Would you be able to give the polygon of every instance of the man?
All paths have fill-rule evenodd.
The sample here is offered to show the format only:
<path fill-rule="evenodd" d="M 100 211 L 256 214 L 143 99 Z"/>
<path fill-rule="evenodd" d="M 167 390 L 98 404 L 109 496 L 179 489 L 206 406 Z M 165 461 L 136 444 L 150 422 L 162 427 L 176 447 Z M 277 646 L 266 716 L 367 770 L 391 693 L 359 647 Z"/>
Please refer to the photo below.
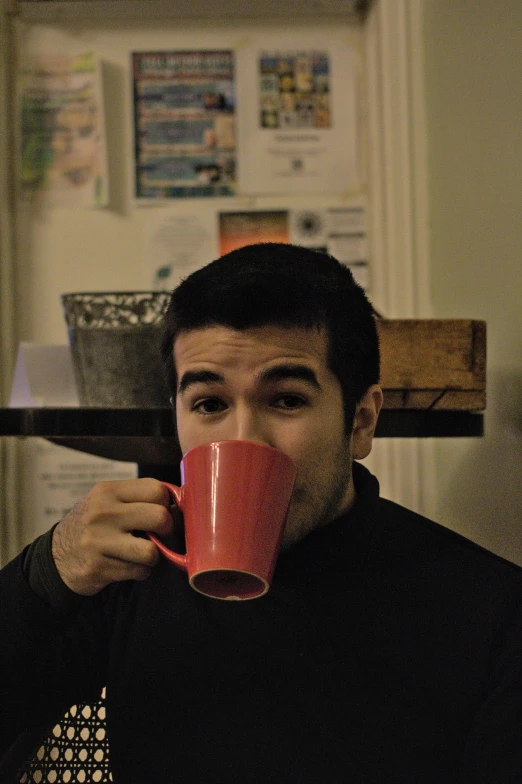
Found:
<path fill-rule="evenodd" d="M 297 476 L 281 553 L 270 592 L 260 600 L 226 603 L 200 596 L 188 586 L 186 576 L 160 558 L 152 542 L 135 532 L 153 532 L 167 539 L 176 532 L 165 488 L 152 478 L 99 484 L 49 533 L 0 573 L 2 629 L 9 630 L 0 654 L 3 747 L 8 747 L 33 720 L 51 725 L 72 702 L 96 698 L 107 685 L 107 721 L 114 781 L 128 784 L 167 783 L 366 782 L 522 782 L 522 571 L 442 527 L 379 497 L 377 480 L 356 461 L 368 456 L 381 403 L 378 343 L 371 305 L 346 268 L 324 254 L 283 244 L 259 244 L 234 251 L 190 276 L 174 291 L 165 322 L 164 354 L 182 452 L 215 439 L 248 439 L 280 448 L 296 462 Z"/>

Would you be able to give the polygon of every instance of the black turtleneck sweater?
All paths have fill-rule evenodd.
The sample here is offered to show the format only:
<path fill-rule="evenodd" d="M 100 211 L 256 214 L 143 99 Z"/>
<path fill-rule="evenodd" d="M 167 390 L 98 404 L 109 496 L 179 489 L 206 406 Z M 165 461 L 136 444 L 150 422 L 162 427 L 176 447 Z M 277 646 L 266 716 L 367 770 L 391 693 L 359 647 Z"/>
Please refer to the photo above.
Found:
<path fill-rule="evenodd" d="M 76 597 L 61 583 L 49 556 L 49 535 L 0 571 L 0 749 L 7 749 L 22 731 L 35 723 L 51 726 L 71 704 L 98 697 L 102 686 L 107 685 L 107 718 L 114 784 L 420 784 L 522 782 L 522 570 L 442 527 L 379 497 L 377 480 L 357 463 L 353 469 L 358 501 L 347 515 L 316 531 L 280 556 L 271 590 L 264 598 L 242 603 L 228 603 L 204 597 L 191 590 L 184 575 L 163 559 L 147 581 L 113 584 L 93 598 Z"/>

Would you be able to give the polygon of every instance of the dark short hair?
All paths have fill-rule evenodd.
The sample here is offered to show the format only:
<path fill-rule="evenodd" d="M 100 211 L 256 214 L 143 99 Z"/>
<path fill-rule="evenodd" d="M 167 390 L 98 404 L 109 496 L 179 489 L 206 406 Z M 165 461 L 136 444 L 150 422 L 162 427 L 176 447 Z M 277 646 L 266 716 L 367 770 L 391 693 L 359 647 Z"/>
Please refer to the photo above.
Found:
<path fill-rule="evenodd" d="M 267 324 L 326 330 L 328 366 L 338 379 L 342 389 L 346 426 L 351 429 L 356 404 L 372 384 L 378 383 L 380 366 L 379 347 L 374 311 L 362 287 L 356 283 L 350 270 L 334 258 L 322 252 L 285 243 L 259 243 L 236 249 L 191 274 L 174 289 L 165 318 L 162 352 L 169 389 L 175 399 L 177 384 L 177 375 L 173 357 L 173 345 L 179 334 L 200 328 L 218 325 L 240 330 Z"/>

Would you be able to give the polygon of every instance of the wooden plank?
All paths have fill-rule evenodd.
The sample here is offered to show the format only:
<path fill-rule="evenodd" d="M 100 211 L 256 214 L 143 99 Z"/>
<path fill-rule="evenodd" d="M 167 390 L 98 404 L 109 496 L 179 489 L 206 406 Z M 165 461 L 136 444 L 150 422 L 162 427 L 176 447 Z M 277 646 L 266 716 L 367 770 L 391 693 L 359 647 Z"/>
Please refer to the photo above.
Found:
<path fill-rule="evenodd" d="M 384 407 L 390 409 L 432 409 L 480 411 L 486 407 L 486 325 L 484 321 L 459 319 L 392 320 L 380 319 L 377 322 L 381 346 L 381 379 L 385 400 Z"/>
<path fill-rule="evenodd" d="M 469 411 L 483 411 L 486 406 L 486 395 L 484 390 L 394 390 L 383 388 L 384 398 L 383 408 L 395 410 L 405 409 L 428 410 Z"/>

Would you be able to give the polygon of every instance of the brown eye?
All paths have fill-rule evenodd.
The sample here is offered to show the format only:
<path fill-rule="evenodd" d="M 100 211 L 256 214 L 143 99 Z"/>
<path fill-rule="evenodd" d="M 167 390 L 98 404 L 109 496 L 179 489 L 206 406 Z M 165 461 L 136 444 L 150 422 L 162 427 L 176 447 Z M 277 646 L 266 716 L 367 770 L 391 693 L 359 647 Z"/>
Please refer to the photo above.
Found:
<path fill-rule="evenodd" d="M 290 394 L 286 395 L 283 395 L 277 398 L 275 402 L 276 406 L 287 410 L 291 410 L 296 409 L 301 407 L 306 404 L 304 400 L 301 396 Z"/>
<path fill-rule="evenodd" d="M 217 398 L 209 398 L 197 402 L 193 407 L 193 411 L 194 410 L 201 414 L 208 415 L 218 413 L 224 410 L 225 406 L 222 401 Z"/>

